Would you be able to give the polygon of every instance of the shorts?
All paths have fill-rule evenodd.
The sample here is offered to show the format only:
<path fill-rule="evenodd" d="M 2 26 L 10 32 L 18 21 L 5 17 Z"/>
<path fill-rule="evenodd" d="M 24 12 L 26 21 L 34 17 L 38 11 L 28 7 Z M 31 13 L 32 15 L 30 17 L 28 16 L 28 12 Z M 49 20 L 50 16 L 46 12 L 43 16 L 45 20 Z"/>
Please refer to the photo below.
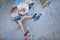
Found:
<path fill-rule="evenodd" d="M 16 16 L 14 19 L 18 25 L 18 19 L 19 21 L 22 17 L 22 15 L 18 15 L 20 16 Z"/>

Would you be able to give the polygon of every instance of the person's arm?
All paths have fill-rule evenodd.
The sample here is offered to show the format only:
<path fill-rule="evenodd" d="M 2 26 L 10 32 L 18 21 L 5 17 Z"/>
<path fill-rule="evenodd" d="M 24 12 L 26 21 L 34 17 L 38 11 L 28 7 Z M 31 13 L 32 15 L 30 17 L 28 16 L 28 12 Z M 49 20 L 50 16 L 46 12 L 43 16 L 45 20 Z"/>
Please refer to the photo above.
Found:
<path fill-rule="evenodd" d="M 23 11 L 19 13 L 25 15 L 29 12 L 29 5 L 25 3 L 23 4 L 24 6 L 23 5 L 21 10 Z"/>
<path fill-rule="evenodd" d="M 29 11 L 29 5 L 27 4 L 25 4 L 25 12 L 23 13 L 27 14 Z"/>
<path fill-rule="evenodd" d="M 29 12 L 29 5 L 25 3 L 21 4 L 23 3 L 21 3 L 17 6 L 19 10 L 19 13 L 24 15 L 25 14 Z"/>
<path fill-rule="evenodd" d="M 22 15 L 23 17 L 26 13 L 26 9 L 24 8 L 20 10 L 18 10 L 18 13 Z M 23 11 L 24 13 L 25 14 L 22 13 Z"/>

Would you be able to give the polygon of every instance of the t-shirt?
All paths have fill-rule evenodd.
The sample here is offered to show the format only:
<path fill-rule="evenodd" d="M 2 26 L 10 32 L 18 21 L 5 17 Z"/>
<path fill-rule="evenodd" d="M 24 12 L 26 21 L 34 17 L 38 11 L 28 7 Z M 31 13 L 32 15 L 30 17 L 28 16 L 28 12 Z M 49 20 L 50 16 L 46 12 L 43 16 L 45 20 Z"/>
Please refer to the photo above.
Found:
<path fill-rule="evenodd" d="M 15 12 L 14 11 L 11 15 L 13 16 L 10 16 L 14 18 L 18 16 L 19 16 L 19 14 Z"/>
<path fill-rule="evenodd" d="M 24 14 L 28 12 L 29 12 L 29 5 L 26 3 L 23 2 L 18 5 L 17 6 L 18 9 L 20 10 L 24 8 L 25 8 L 25 9 L 24 13 L 23 11 L 19 13 Z"/>

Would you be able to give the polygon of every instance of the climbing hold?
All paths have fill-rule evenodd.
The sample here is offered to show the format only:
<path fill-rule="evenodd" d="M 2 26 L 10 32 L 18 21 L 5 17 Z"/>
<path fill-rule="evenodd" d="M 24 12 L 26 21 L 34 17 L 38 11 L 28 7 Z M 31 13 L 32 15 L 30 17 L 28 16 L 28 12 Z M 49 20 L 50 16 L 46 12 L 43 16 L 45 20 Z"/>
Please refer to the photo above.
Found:
<path fill-rule="evenodd" d="M 24 40 L 30 40 L 30 37 L 28 36 L 26 36 Z"/>
<path fill-rule="evenodd" d="M 39 0 L 43 8 L 49 5 L 51 1 L 50 0 L 46 1 L 48 0 Z"/>
<path fill-rule="evenodd" d="M 43 4 L 43 8 L 47 6 L 51 3 L 51 1 L 47 1 L 47 2 Z"/>
<path fill-rule="evenodd" d="M 34 4 L 34 3 L 30 4 L 29 5 L 29 11 L 31 9 Z"/>
<path fill-rule="evenodd" d="M 1 36 L 0 39 L 1 40 L 3 40 Z"/>
<path fill-rule="evenodd" d="M 11 22 L 15 22 L 14 18 L 12 21 L 11 19 Z"/>

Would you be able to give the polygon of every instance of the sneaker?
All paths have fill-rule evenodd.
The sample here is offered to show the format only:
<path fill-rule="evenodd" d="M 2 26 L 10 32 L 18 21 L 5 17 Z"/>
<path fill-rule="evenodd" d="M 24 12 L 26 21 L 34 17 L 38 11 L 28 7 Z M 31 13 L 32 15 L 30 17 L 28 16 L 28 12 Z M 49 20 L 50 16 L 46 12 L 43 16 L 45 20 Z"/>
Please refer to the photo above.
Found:
<path fill-rule="evenodd" d="M 37 15 L 34 19 L 34 21 L 40 20 L 38 19 L 40 18 L 42 14 Z"/>
<path fill-rule="evenodd" d="M 32 18 L 35 18 L 37 14 L 34 14 Z"/>

